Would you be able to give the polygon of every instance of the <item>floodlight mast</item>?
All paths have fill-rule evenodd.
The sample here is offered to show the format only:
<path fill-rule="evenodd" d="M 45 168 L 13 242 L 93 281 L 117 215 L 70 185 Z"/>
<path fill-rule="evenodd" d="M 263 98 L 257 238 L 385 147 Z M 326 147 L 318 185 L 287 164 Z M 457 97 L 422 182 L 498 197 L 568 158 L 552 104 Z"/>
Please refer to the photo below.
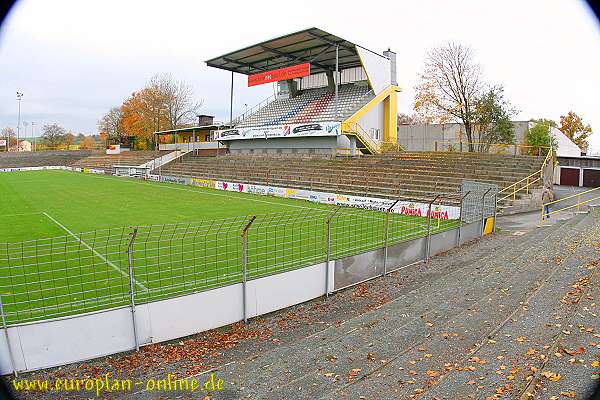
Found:
<path fill-rule="evenodd" d="M 16 142 L 17 150 L 18 152 L 19 142 L 20 130 L 21 120 L 20 122 L 21 114 L 21 102 L 23 95 L 23 93 L 17 91 L 16 97 L 18 104 L 18 116 L 17 135 L 17 144 Z"/>
<path fill-rule="evenodd" d="M 34 134 L 34 128 L 35 122 L 31 122 L 31 130 L 33 146 L 33 150 L 31 151 L 36 151 L 36 140 Z"/>
<path fill-rule="evenodd" d="M 338 121 L 339 98 L 338 87 L 340 79 L 339 72 L 339 45 L 336 45 L 336 50 L 335 55 L 336 59 L 335 62 L 335 120 Z"/>

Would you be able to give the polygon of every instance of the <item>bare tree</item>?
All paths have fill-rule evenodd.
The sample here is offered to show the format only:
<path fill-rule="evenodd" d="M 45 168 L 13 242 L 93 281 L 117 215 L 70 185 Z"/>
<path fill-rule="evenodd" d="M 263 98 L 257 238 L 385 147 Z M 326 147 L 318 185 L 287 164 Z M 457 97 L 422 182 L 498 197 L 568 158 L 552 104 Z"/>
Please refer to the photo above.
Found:
<path fill-rule="evenodd" d="M 423 123 L 425 122 L 415 113 L 411 115 L 406 114 L 402 113 L 398 113 L 397 118 L 397 123 L 400 125 L 411 125 Z"/>
<path fill-rule="evenodd" d="M 110 141 L 111 140 L 120 141 L 120 140 L 124 134 L 123 125 L 123 112 L 121 107 L 114 107 L 98 121 L 98 127 L 99 131 L 105 133 Z"/>
<path fill-rule="evenodd" d="M 66 130 L 62 127 L 56 124 L 51 124 L 49 125 L 44 125 L 42 129 L 42 137 L 47 144 L 47 145 L 51 147 L 55 147 L 65 142 L 66 134 Z"/>
<path fill-rule="evenodd" d="M 479 65 L 473 61 L 471 48 L 451 42 L 434 49 L 428 53 L 423 71 L 420 76 L 420 82 L 415 88 L 415 110 L 423 118 L 429 122 L 445 122 L 452 120 L 463 124 L 469 143 L 473 142 L 472 129 L 475 117 L 475 106 L 483 87 L 481 80 L 481 71 Z M 473 145 L 469 144 L 469 149 L 473 152 Z"/>
<path fill-rule="evenodd" d="M 202 101 L 198 102 L 194 100 L 192 86 L 183 81 L 175 81 L 169 73 L 152 77 L 149 83 L 148 87 L 157 93 L 161 101 L 160 107 L 168 122 L 168 129 L 174 129 L 179 128 L 194 122 L 199 109 L 202 105 Z"/>
<path fill-rule="evenodd" d="M 0 139 L 8 140 L 7 141 L 8 146 L 7 146 L 6 150 L 11 147 L 15 147 L 17 139 L 16 138 L 16 134 L 14 129 L 10 127 L 4 127 L 0 133 Z"/>

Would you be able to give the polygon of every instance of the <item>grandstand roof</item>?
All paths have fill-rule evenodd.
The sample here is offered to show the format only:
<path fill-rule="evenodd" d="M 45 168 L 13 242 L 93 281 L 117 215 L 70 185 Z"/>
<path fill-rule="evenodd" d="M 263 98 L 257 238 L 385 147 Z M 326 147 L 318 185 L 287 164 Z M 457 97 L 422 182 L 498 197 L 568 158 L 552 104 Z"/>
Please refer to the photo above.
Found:
<path fill-rule="evenodd" d="M 363 47 L 314 27 L 272 39 L 234 51 L 206 61 L 207 65 L 213 67 L 248 75 L 260 72 L 267 71 L 309 61 L 311 65 L 311 74 L 335 70 L 335 47 L 339 45 L 339 69 L 361 66 L 361 61 L 357 53 L 356 47 Z M 378 53 L 370 51 L 380 56 L 385 57 Z"/>
<path fill-rule="evenodd" d="M 157 131 L 154 132 L 155 135 L 163 135 L 172 134 L 180 132 L 191 132 L 197 130 L 223 129 L 227 129 L 231 126 L 228 124 L 216 123 L 216 124 L 196 126 L 187 127 L 167 130 Z"/>

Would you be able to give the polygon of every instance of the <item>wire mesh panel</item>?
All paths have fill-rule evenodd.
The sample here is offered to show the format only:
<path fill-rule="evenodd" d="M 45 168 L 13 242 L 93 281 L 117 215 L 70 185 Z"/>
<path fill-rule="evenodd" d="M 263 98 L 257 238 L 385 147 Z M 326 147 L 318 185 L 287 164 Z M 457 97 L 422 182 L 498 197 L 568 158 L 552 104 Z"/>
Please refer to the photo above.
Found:
<path fill-rule="evenodd" d="M 219 220 L 209 220 L 192 223 L 150 226 L 137 228 L 137 234 L 132 246 L 133 279 L 146 287 L 143 291 L 136 288 L 136 302 L 144 302 L 167 298 L 236 283 L 241 281 L 241 255 L 240 232 L 247 222 L 249 217 L 238 217 Z"/>
<path fill-rule="evenodd" d="M 8 323 L 24 322 L 104 309 L 127 304 L 129 282 L 127 256 L 126 250 L 129 230 L 125 228 L 93 231 L 72 236 L 66 236 L 15 243 L 0 244 L 0 290 Z"/>
<path fill-rule="evenodd" d="M 336 213 L 331 215 L 330 219 L 331 231 L 331 260 L 377 248 L 382 247 L 385 241 L 385 234 L 386 214 L 379 211 L 373 211 L 361 209 L 345 208 L 340 208 Z"/>
<path fill-rule="evenodd" d="M 330 211 L 326 210 L 306 210 L 301 212 L 293 213 L 258 216 L 249 228 L 247 235 L 248 250 L 247 265 L 249 279 L 306 266 L 311 265 L 325 261 L 326 255 L 326 233 L 325 224 L 326 218 Z"/>
<path fill-rule="evenodd" d="M 462 219 L 463 223 L 469 223 L 477 221 L 490 216 L 494 215 L 494 210 L 496 203 L 495 199 L 498 192 L 498 185 L 483 182 L 469 181 L 463 181 L 461 188 L 461 192 L 463 195 L 462 208 L 463 206 Z"/>

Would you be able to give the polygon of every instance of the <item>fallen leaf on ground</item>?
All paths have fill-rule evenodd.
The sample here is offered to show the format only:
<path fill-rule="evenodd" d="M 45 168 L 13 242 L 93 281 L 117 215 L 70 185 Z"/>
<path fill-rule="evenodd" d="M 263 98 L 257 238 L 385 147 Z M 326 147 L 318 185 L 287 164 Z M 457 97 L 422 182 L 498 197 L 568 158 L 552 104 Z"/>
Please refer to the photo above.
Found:
<path fill-rule="evenodd" d="M 561 395 L 568 398 L 575 398 L 576 396 L 576 392 L 572 391 L 561 391 L 560 394 Z"/>
<path fill-rule="evenodd" d="M 550 380 L 550 381 L 557 382 L 561 379 L 561 375 L 559 374 L 548 371 L 544 371 L 542 374 L 542 376 L 543 376 Z"/>

